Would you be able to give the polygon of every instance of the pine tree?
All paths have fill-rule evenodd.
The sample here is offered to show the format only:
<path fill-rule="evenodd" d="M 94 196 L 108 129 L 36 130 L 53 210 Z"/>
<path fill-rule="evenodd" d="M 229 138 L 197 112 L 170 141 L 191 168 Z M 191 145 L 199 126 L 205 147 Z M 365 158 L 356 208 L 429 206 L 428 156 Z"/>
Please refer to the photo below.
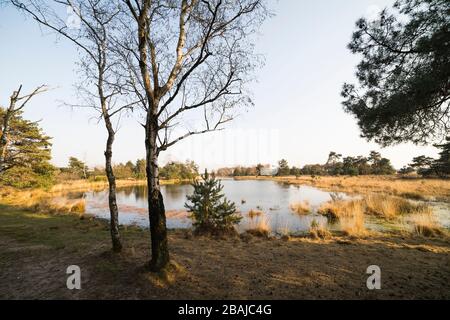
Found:
<path fill-rule="evenodd" d="M 192 215 L 193 223 L 196 233 L 204 233 L 219 234 L 234 231 L 234 225 L 238 224 L 242 218 L 242 217 L 237 214 L 235 204 L 227 199 L 222 192 L 223 186 L 220 181 L 216 179 L 214 175 L 209 175 L 206 169 L 205 173 L 202 177 L 202 181 L 195 180 L 192 185 L 194 188 L 194 193 L 187 197 L 188 202 L 184 205 Z"/>
<path fill-rule="evenodd" d="M 375 20 L 361 19 L 357 21 L 356 28 L 348 48 L 363 59 L 358 65 L 356 74 L 359 84 L 345 84 L 341 93 L 345 99 L 343 103 L 345 110 L 356 117 L 363 137 L 385 146 L 409 141 L 419 144 L 428 143 L 438 138 L 447 136 L 450 124 L 449 93 L 450 47 L 449 17 L 450 1 L 438 0 L 396 0 L 391 9 L 384 9 Z"/>
<path fill-rule="evenodd" d="M 415 157 L 412 162 L 409 166 L 415 170 L 419 175 L 424 176 L 429 176 L 433 174 L 432 166 L 434 161 L 436 161 L 432 158 L 424 155 L 420 155 L 422 156 Z"/>
<path fill-rule="evenodd" d="M 79 178 L 82 179 L 87 179 L 87 174 L 88 168 L 85 163 L 75 157 L 70 157 L 68 167 L 70 171 L 71 172 Z"/>
<path fill-rule="evenodd" d="M 51 138 L 45 135 L 37 123 L 26 120 L 22 118 L 22 111 L 14 113 L 9 121 L 7 141 L 4 147 L 4 156 L 2 156 L 2 164 L 0 172 L 0 183 L 20 188 L 33 187 L 48 187 L 53 183 L 55 168 L 50 164 L 51 154 Z M 5 109 L 0 108 L 0 121 L 5 115 Z M 0 136 L 3 130 L 0 127 Z"/>
<path fill-rule="evenodd" d="M 287 160 L 283 159 L 278 162 L 278 176 L 285 176 L 289 175 L 290 171 L 290 169 Z"/>
<path fill-rule="evenodd" d="M 433 162 L 432 167 L 432 171 L 433 171 L 440 176 L 450 176 L 450 136 L 446 138 L 446 143 L 440 145 L 436 145 L 434 146 L 442 150 L 439 154 L 440 156 L 438 159 Z"/>

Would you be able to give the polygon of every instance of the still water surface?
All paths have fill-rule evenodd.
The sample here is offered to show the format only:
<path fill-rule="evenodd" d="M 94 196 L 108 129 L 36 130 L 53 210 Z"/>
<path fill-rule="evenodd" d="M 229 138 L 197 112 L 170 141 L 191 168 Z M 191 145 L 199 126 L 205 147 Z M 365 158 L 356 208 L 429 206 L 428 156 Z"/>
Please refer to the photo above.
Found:
<path fill-rule="evenodd" d="M 237 229 L 243 231 L 255 225 L 260 218 L 248 218 L 248 212 L 254 208 L 264 212 L 273 232 L 280 233 L 287 231 L 295 233 L 308 230 L 313 219 L 322 224 L 327 223 L 327 219 L 314 213 L 321 204 L 336 198 L 345 199 L 349 197 L 343 193 L 331 193 L 307 186 L 296 186 L 270 181 L 245 181 L 223 180 L 224 192 L 227 198 L 235 203 L 243 218 Z M 148 228 L 147 201 L 147 186 L 136 186 L 117 189 L 117 200 L 120 208 L 119 223 L 127 225 L 132 224 Z M 186 201 L 186 195 L 193 193 L 193 188 L 189 185 L 169 185 L 161 187 L 166 209 L 168 213 L 167 225 L 169 229 L 191 227 L 191 219 L 186 215 L 184 205 Z M 86 200 L 86 212 L 102 218 L 109 218 L 108 203 L 108 192 L 105 190 L 88 192 L 83 195 Z M 307 200 L 311 206 L 313 214 L 305 216 L 300 216 L 289 209 L 290 204 Z"/>

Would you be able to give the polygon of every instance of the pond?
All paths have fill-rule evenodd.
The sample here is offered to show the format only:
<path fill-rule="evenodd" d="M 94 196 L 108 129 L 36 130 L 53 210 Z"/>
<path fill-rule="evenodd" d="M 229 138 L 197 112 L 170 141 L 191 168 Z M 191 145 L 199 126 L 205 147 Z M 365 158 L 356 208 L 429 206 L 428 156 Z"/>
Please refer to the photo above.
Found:
<path fill-rule="evenodd" d="M 317 214 L 317 210 L 322 204 L 331 200 L 352 198 L 344 193 L 327 192 L 313 187 L 287 184 L 273 181 L 250 180 L 240 181 L 225 178 L 222 182 L 224 187 L 223 191 L 228 199 L 235 202 L 238 211 L 243 217 L 237 228 L 240 232 L 254 228 L 264 218 L 273 233 L 277 234 L 292 233 L 290 234 L 303 233 L 309 229 L 314 219 L 320 226 L 328 223 L 327 218 Z M 125 225 L 136 225 L 142 227 L 148 227 L 149 223 L 147 209 L 147 186 L 142 186 L 117 188 L 117 201 L 120 209 L 119 218 L 119 223 Z M 193 188 L 188 184 L 183 185 L 165 185 L 161 187 L 166 210 L 167 224 L 168 229 L 182 229 L 192 227 L 192 222 L 185 208 L 186 196 L 192 194 Z M 83 197 L 86 201 L 86 212 L 100 218 L 109 219 L 108 198 L 108 190 L 101 191 L 91 191 L 83 193 L 71 194 L 70 198 L 78 198 Z M 450 205 L 446 203 L 433 203 L 433 207 L 435 216 L 441 225 L 450 228 Z M 290 209 L 291 204 L 303 202 L 308 201 L 312 213 L 307 215 L 299 215 Z M 366 226 L 371 229 L 382 230 L 386 228 L 385 224 L 376 219 L 371 218 L 366 220 Z M 263 212 L 263 216 L 250 218 L 249 214 L 250 210 L 257 210 Z M 329 223 L 328 228 L 333 229 L 340 227 Z"/>
<path fill-rule="evenodd" d="M 261 217 L 250 218 L 248 214 L 250 210 L 258 210 L 262 211 L 273 232 L 278 233 L 286 232 L 295 233 L 307 231 L 314 219 L 320 224 L 326 224 L 328 219 L 314 213 L 323 203 L 334 199 L 345 199 L 349 198 L 346 194 L 328 192 L 307 186 L 299 186 L 280 183 L 272 181 L 246 181 L 222 180 L 223 190 L 227 198 L 235 203 L 238 210 L 243 217 L 238 227 L 238 231 L 244 231 L 254 226 Z M 137 225 L 143 227 L 148 227 L 147 201 L 147 186 L 134 186 L 134 187 L 117 188 L 117 201 L 120 209 L 119 220 L 120 224 L 129 225 Z M 192 186 L 187 185 L 165 185 L 161 187 L 167 214 L 167 227 L 171 229 L 190 228 L 192 224 L 184 206 L 186 199 L 186 195 L 192 194 L 193 190 Z M 101 191 L 90 191 L 82 194 L 86 201 L 86 212 L 98 217 L 108 219 L 109 215 L 108 204 L 108 190 Z M 306 215 L 299 215 L 290 210 L 290 204 L 308 201 L 314 214 Z"/>

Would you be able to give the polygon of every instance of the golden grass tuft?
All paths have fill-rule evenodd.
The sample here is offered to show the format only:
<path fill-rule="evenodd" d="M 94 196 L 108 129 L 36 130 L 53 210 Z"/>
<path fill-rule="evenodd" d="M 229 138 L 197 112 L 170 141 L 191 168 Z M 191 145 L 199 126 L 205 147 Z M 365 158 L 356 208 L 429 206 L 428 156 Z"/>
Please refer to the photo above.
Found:
<path fill-rule="evenodd" d="M 300 215 L 303 215 L 311 213 L 311 207 L 309 202 L 307 201 L 303 201 L 301 202 L 297 202 L 290 205 L 291 212 L 292 211 Z"/>
<path fill-rule="evenodd" d="M 392 219 L 401 215 L 412 214 L 432 214 L 432 208 L 425 204 L 415 204 L 408 200 L 399 197 L 384 195 L 369 195 L 360 199 L 331 201 L 324 204 L 319 208 L 318 213 L 327 217 L 332 220 L 338 220 L 344 217 L 358 216 L 362 214 L 372 215 L 387 219 Z"/>
<path fill-rule="evenodd" d="M 430 214 L 423 213 L 421 214 L 416 214 L 411 216 L 411 220 L 413 227 L 413 232 L 418 235 L 425 237 L 441 237 L 445 235 L 444 231 L 439 225 L 434 217 Z"/>
<path fill-rule="evenodd" d="M 72 205 L 69 212 L 74 213 L 82 214 L 85 213 L 86 209 L 86 203 L 85 199 L 82 199 L 75 201 Z"/>
<path fill-rule="evenodd" d="M 330 231 L 324 225 L 320 225 L 316 220 L 312 220 L 311 225 L 309 231 L 309 236 L 314 239 L 326 239 L 331 238 L 332 235 Z"/>
<path fill-rule="evenodd" d="M 77 199 L 73 200 L 62 198 L 50 199 L 52 198 L 44 198 L 30 207 L 33 211 L 38 212 L 61 213 L 74 213 L 80 215 L 84 214 L 86 209 L 86 204 L 85 199 Z"/>
<path fill-rule="evenodd" d="M 252 219 L 264 215 L 264 212 L 260 210 L 254 209 L 253 209 L 248 212 L 248 216 Z"/>
<path fill-rule="evenodd" d="M 331 221 L 339 221 L 340 227 L 343 232 L 348 236 L 353 236 L 357 237 L 367 235 L 367 230 L 365 227 L 365 218 L 364 214 L 365 208 L 364 202 L 361 200 L 339 200 L 337 201 L 333 201 L 326 203 L 320 207 L 318 213 L 328 217 Z"/>
<path fill-rule="evenodd" d="M 144 278 L 155 286 L 159 288 L 166 288 L 171 285 L 174 284 L 179 277 L 183 277 L 186 273 L 186 269 L 180 264 L 173 260 L 171 260 L 169 264 L 162 270 L 158 272 L 146 272 L 142 274 Z"/>
<path fill-rule="evenodd" d="M 365 210 L 367 214 L 373 215 L 389 219 L 391 219 L 401 215 L 417 213 L 431 213 L 432 209 L 425 204 L 415 204 L 408 200 L 399 197 L 395 197 L 386 195 L 368 195 L 362 200 L 366 208 Z"/>
<path fill-rule="evenodd" d="M 63 193 L 71 191 L 102 190 L 108 188 L 108 182 L 106 181 L 73 180 L 74 181 L 66 181 L 62 183 L 54 185 L 49 191 L 49 193 Z M 140 180 L 131 179 L 127 180 L 116 180 L 116 187 L 122 187 L 135 186 L 146 185 L 146 180 Z M 172 184 L 177 182 L 175 181 L 171 181 L 161 180 L 161 184 Z"/>
<path fill-rule="evenodd" d="M 332 201 L 325 203 L 318 209 L 318 213 L 325 216 L 331 220 L 336 221 L 344 217 L 350 217 L 357 214 L 365 212 L 364 211 L 362 204 L 360 200 L 339 200 L 335 201 Z"/>
<path fill-rule="evenodd" d="M 384 195 L 375 195 L 371 194 L 360 199 L 331 201 L 324 204 L 319 208 L 318 213 L 323 215 L 332 221 L 339 221 L 341 230 L 348 236 L 364 236 L 368 234 L 368 230 L 365 227 L 365 215 L 371 215 L 390 220 L 407 215 L 411 216 L 413 223 L 415 233 L 426 236 L 441 236 L 443 233 L 442 229 L 438 227 L 433 219 L 433 210 L 429 205 L 425 204 L 415 203 L 399 197 Z"/>
<path fill-rule="evenodd" d="M 250 227 L 247 231 L 247 233 L 257 237 L 268 238 L 271 232 L 271 228 L 270 226 L 269 219 L 265 216 L 260 216 L 256 221 L 252 221 Z"/>
<path fill-rule="evenodd" d="M 340 219 L 340 226 L 345 235 L 349 236 L 358 237 L 367 236 L 368 232 L 365 226 L 365 218 L 364 214 L 360 211 L 359 211 L 354 214 L 353 215 L 344 217 Z"/>

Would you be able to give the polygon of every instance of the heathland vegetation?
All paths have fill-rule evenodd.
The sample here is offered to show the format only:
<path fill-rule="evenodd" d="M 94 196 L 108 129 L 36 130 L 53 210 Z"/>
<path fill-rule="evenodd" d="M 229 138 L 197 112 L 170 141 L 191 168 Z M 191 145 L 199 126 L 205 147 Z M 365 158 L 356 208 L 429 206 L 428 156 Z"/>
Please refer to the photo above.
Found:
<path fill-rule="evenodd" d="M 0 110 L 0 264 L 7 291 L 0 291 L 0 298 L 125 298 L 345 298 L 449 298 L 447 265 L 450 249 L 448 231 L 436 221 L 431 200 L 449 202 L 450 188 L 449 88 L 450 52 L 448 26 L 448 0 L 398 0 L 391 10 L 384 10 L 374 21 L 358 20 L 348 49 L 362 57 L 356 75 L 357 84 L 344 84 L 342 91 L 344 110 L 356 118 L 363 138 L 386 146 L 406 142 L 435 145 L 440 151 L 437 160 L 422 155 L 412 159 L 411 164 L 397 171 L 388 159 L 374 150 L 367 155 L 345 156 L 331 151 L 325 163 L 291 167 L 286 159 L 280 160 L 277 167 L 260 164 L 250 167 L 223 168 L 198 180 L 199 168 L 194 162 L 159 164 L 160 154 L 188 137 L 218 130 L 233 119 L 235 107 L 252 105 L 247 85 L 259 63 L 259 57 L 254 51 L 254 33 L 271 14 L 263 0 L 193 1 L 151 0 L 127 1 L 11 1 L 13 6 L 79 49 L 79 92 L 88 107 L 97 112 L 107 134 L 104 146 L 105 166 L 92 168 L 76 157 L 69 157 L 67 167 L 58 168 L 51 164 L 51 141 L 39 124 L 23 118 L 23 108 L 47 87 L 42 86 L 27 94 L 21 94 L 22 86 L 11 95 L 9 106 Z M 307 233 L 274 235 L 268 213 L 257 207 L 244 214 L 223 193 L 222 184 L 214 176 L 276 180 L 285 184 L 310 185 L 327 190 L 344 192 L 352 197 L 337 197 L 315 208 L 306 199 L 289 204 L 289 209 L 295 218 L 312 218 Z M 161 185 L 170 181 L 192 181 L 194 193 L 186 198 L 195 231 L 167 230 L 165 205 Z M 113 164 L 114 143 L 120 118 L 132 112 L 141 118 L 134 123 L 145 130 L 145 159 Z M 149 232 L 133 226 L 119 225 L 119 204 L 116 197 L 117 187 L 146 185 Z M 74 253 L 90 276 L 86 290 L 73 297 L 62 288 L 54 270 L 73 263 Z M 58 197 L 68 191 L 106 189 L 110 221 L 97 219 L 85 212 L 86 201 Z M 392 285 L 381 291 L 372 293 L 361 287 L 361 276 L 366 270 L 369 258 L 391 270 Z M 67 28 L 62 12 L 69 8 L 76 13 L 80 6 L 83 10 L 78 29 Z M 251 219 L 249 231 L 239 234 L 234 231 L 246 213 Z M 185 122 L 188 112 L 198 112 L 201 120 Z M 374 221 L 381 221 L 382 231 L 368 227 Z M 37 294 L 36 286 L 48 288 Z M 408 16 L 400 22 L 398 16 Z"/>

